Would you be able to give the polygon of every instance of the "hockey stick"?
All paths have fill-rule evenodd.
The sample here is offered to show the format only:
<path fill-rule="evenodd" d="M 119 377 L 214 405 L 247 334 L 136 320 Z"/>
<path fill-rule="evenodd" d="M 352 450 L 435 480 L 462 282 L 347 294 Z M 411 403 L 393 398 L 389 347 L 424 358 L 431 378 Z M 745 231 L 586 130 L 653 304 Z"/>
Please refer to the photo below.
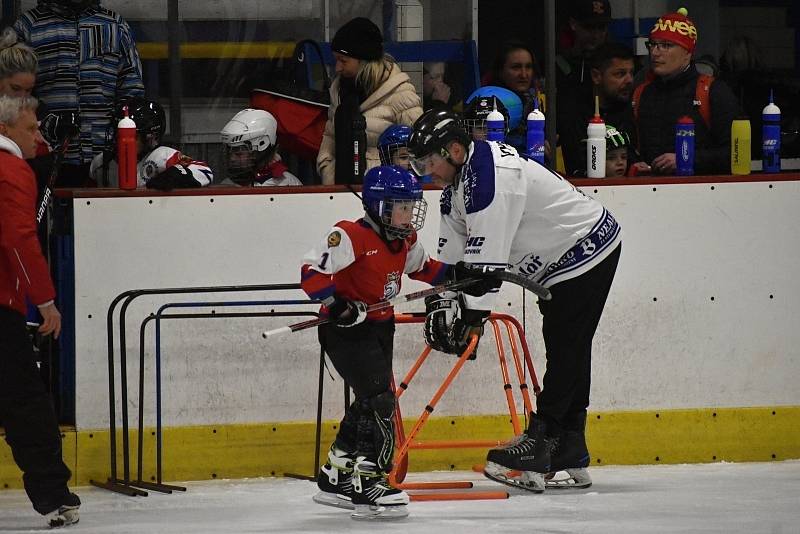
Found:
<path fill-rule="evenodd" d="M 53 166 L 44 189 L 42 200 L 37 210 L 37 214 L 36 219 L 37 225 L 41 223 L 47 210 L 52 194 L 52 190 L 55 186 L 61 164 L 69 147 L 69 140 L 78 133 L 78 129 L 74 115 L 70 114 L 69 121 L 65 126 L 59 125 L 60 118 L 55 119 L 55 124 L 52 131 L 57 132 L 58 128 L 62 128 L 61 132 L 63 136 L 60 148 L 55 153 L 53 162 Z"/>
<path fill-rule="evenodd" d="M 367 313 L 387 308 L 396 304 L 418 300 L 447 291 L 454 291 L 469 286 L 481 280 L 476 278 L 469 278 L 458 281 L 453 281 L 426 289 L 399 296 L 370 305 L 366 309 Z M 550 300 L 551 296 L 549 290 L 523 276 L 511 272 L 499 271 L 492 271 L 492 275 L 500 280 L 518 285 L 532 292 L 544 300 Z M 289 325 L 261 333 L 264 339 L 276 335 L 303 330 L 331 322 L 329 318 L 320 318 Z"/>

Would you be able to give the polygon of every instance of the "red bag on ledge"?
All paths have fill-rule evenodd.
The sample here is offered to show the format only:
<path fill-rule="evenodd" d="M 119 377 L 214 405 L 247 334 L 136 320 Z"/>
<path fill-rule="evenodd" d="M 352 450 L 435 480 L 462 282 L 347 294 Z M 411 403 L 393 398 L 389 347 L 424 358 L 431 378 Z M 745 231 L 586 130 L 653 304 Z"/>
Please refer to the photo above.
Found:
<path fill-rule="evenodd" d="M 268 111 L 275 117 L 278 125 L 278 142 L 282 149 L 303 159 L 316 160 L 324 132 L 330 100 L 329 90 L 330 81 L 319 44 L 312 40 L 304 40 L 297 43 L 294 53 L 294 66 L 291 79 L 276 81 L 269 89 L 254 89 L 251 95 L 251 107 Z M 306 68 L 307 60 L 304 50 L 306 44 L 313 45 L 322 63 L 323 91 L 316 90 L 298 82 L 298 72 L 302 72 Z"/>

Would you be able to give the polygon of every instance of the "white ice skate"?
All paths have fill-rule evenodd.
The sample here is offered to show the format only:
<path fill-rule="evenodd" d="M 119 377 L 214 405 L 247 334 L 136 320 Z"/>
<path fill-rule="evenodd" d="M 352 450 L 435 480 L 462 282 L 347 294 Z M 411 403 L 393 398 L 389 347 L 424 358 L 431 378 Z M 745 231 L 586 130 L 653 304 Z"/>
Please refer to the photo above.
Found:
<path fill-rule="evenodd" d="M 321 467 L 317 479 L 317 483 L 320 490 L 313 498 L 314 503 L 351 510 L 355 508 L 352 502 L 353 488 L 353 459 L 350 454 L 332 446 L 328 454 L 328 462 Z"/>
<path fill-rule="evenodd" d="M 545 477 L 546 489 L 582 489 L 590 487 L 593 484 L 587 468 L 569 468 L 562 471 L 552 472 L 548 473 Z"/>
<path fill-rule="evenodd" d="M 407 493 L 390 485 L 386 478 L 386 474 L 379 471 L 374 463 L 360 456 L 356 461 L 353 472 L 353 486 L 354 490 L 352 501 L 355 507 L 351 517 L 356 520 L 390 520 L 401 519 L 408 516 L 408 509 L 409 497 Z"/>
<path fill-rule="evenodd" d="M 494 462 L 487 461 L 484 468 L 484 475 L 488 478 L 497 482 L 513 487 L 536 493 L 541 493 L 545 491 L 545 474 L 533 471 L 522 471 L 510 469 Z"/>
<path fill-rule="evenodd" d="M 62 506 L 44 516 L 46 524 L 49 528 L 59 528 L 79 522 L 79 505 L 74 506 L 62 505 Z"/>

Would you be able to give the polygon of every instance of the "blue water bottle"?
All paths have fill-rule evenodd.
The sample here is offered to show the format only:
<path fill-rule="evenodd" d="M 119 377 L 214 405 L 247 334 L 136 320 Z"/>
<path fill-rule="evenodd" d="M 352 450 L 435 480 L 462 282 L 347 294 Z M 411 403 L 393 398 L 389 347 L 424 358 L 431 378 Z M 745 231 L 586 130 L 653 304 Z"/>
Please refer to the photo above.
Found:
<path fill-rule="evenodd" d="M 773 93 L 771 89 L 769 104 L 763 109 L 762 116 L 762 150 L 763 154 L 762 165 L 763 172 L 768 173 L 777 173 L 781 171 L 780 147 L 781 143 L 781 130 L 780 126 L 781 116 L 781 112 L 778 106 L 773 103 Z"/>
<path fill-rule="evenodd" d="M 676 122 L 675 130 L 676 175 L 694 175 L 695 144 L 695 127 L 694 122 L 691 117 L 683 116 Z"/>
<path fill-rule="evenodd" d="M 541 164 L 544 164 L 545 154 L 544 146 L 545 136 L 545 115 L 539 110 L 538 103 L 538 99 L 534 99 L 534 109 L 527 115 L 527 127 L 526 150 L 529 157 Z"/>
<path fill-rule="evenodd" d="M 486 139 L 489 141 L 494 141 L 503 142 L 505 139 L 506 130 L 505 123 L 505 116 L 495 107 L 486 117 L 486 128 L 487 132 Z"/>

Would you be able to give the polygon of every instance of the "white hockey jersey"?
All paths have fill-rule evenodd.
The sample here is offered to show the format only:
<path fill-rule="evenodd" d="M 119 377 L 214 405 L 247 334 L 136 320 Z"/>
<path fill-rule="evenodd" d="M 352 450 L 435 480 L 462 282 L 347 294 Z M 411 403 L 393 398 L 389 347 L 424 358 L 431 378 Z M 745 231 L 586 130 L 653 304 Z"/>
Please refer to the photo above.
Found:
<path fill-rule="evenodd" d="M 621 241 L 620 227 L 612 215 L 597 201 L 579 191 L 564 178 L 540 164 L 519 155 L 513 147 L 502 143 L 475 141 L 470 146 L 467 161 L 454 184 L 443 189 L 440 205 L 441 215 L 438 260 L 448 263 L 465 262 L 504 268 L 529 277 L 547 287 L 585 273 L 611 253 Z M 481 297 L 465 296 L 469 308 L 491 310 L 495 297 L 491 293 Z"/>
<path fill-rule="evenodd" d="M 190 172 L 194 180 L 198 182 L 199 187 L 207 186 L 213 182 L 213 172 L 205 162 L 196 161 L 173 148 L 165 146 L 158 146 L 142 158 L 137 165 L 137 187 L 144 187 L 149 179 L 175 165 L 180 165 Z M 90 166 L 90 175 L 100 187 L 105 187 L 103 180 L 103 153 L 94 156 Z M 118 170 L 116 160 L 111 160 L 108 167 L 108 187 L 118 187 Z"/>

